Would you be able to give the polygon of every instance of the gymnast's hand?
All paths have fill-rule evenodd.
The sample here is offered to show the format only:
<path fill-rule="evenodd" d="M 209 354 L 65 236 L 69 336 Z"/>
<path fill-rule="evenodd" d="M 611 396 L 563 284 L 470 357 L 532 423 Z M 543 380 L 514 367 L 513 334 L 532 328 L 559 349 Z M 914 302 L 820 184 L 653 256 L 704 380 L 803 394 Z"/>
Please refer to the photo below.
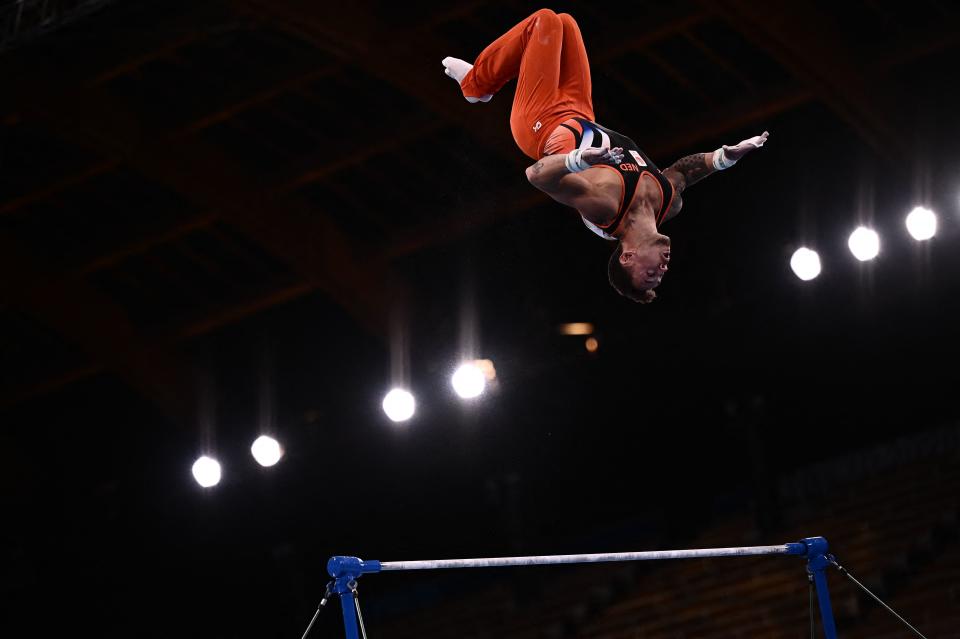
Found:
<path fill-rule="evenodd" d="M 605 146 L 603 147 L 590 147 L 583 150 L 580 156 L 580 160 L 588 165 L 607 164 L 619 164 L 623 159 L 624 155 L 621 147 L 610 148 Z"/>
<path fill-rule="evenodd" d="M 761 135 L 752 137 L 742 141 L 735 145 L 724 145 L 722 147 L 725 159 L 731 162 L 736 162 L 748 153 L 762 146 L 768 138 L 769 133 L 765 131 Z"/>

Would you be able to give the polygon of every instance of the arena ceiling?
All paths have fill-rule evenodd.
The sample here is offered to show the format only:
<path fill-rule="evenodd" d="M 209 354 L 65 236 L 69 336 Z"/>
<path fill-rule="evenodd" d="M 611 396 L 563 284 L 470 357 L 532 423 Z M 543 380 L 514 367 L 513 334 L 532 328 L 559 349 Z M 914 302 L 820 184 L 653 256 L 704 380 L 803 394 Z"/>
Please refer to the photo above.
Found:
<path fill-rule="evenodd" d="M 583 486 L 563 468 L 578 467 L 585 446 L 594 451 L 584 473 L 623 462 L 612 476 L 628 490 L 629 479 L 702 463 L 687 479 L 699 482 L 719 467 L 710 452 L 733 457 L 737 481 L 769 476 L 769 464 L 795 465 L 817 456 L 953 416 L 948 377 L 935 373 L 957 356 L 960 188 L 960 100 L 955 81 L 960 10 L 945 1 L 784 2 L 558 3 L 578 19 L 591 57 L 597 120 L 634 138 L 659 164 L 769 130 L 771 140 L 761 153 L 685 193 L 685 210 L 664 229 L 674 240 L 675 259 L 656 303 L 642 308 L 618 298 L 605 281 L 608 246 L 591 236 L 574 216 L 529 186 L 508 129 L 510 86 L 488 104 L 466 104 L 439 64 L 446 54 L 468 58 L 538 5 L 520 2 L 408 3 L 237 0 L 209 2 L 7 2 L 1 10 L 0 225 L 3 440 L 15 457 L 7 470 L 10 502 L 23 506 L 64 489 L 61 512 L 149 519 L 147 505 L 124 506 L 147 483 L 160 511 L 180 512 L 156 473 L 214 443 L 239 457 L 264 419 L 291 441 L 290 493 L 332 508 L 339 478 L 350 477 L 344 498 L 382 502 L 381 516 L 430 512 L 430 500 L 446 503 L 446 520 L 474 521 L 463 495 L 508 493 L 519 476 L 542 506 L 527 528 L 550 529 L 551 486 Z M 462 409 L 445 392 L 450 365 L 463 351 L 494 359 L 501 387 L 482 413 Z M 379 399 L 398 370 L 422 391 L 422 429 L 398 435 L 379 414 Z M 884 235 L 884 259 L 874 266 L 856 265 L 845 251 L 846 236 L 859 221 L 871 221 Z M 902 234 L 902 216 L 920 202 L 940 212 L 943 231 L 932 248 L 919 249 Z M 793 249 L 805 243 L 822 247 L 825 276 L 804 287 L 785 266 Z M 595 356 L 556 329 L 563 321 L 593 321 L 601 342 Z M 637 451 L 676 446 L 692 439 L 704 447 L 632 468 Z M 237 547 L 270 534 L 256 526 L 235 540 Z M 329 530 L 319 514 L 304 524 L 304 535 Z M 278 516 L 294 516 L 296 499 L 277 504 Z M 192 494 L 178 467 L 176 495 Z M 60 469 L 48 478 L 42 468 L 48 454 Z M 616 506 L 608 503 L 593 515 L 614 517 Z M 259 479 L 249 473 L 238 484 L 249 490 Z M 34 542 L 13 541 L 29 557 Z M 210 530 L 231 527 L 223 513 Z"/>

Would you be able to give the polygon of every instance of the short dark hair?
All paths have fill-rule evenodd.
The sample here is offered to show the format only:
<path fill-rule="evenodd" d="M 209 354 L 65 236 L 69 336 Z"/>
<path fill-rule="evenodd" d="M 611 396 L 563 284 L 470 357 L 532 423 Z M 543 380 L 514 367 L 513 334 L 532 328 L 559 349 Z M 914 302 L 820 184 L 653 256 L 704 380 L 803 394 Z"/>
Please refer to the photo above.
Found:
<path fill-rule="evenodd" d="M 619 262 L 622 254 L 622 244 L 619 240 L 608 261 L 608 278 L 611 285 L 620 295 L 639 303 L 651 303 L 656 297 L 656 293 L 651 289 L 637 288 L 633 283 L 631 273 Z"/>

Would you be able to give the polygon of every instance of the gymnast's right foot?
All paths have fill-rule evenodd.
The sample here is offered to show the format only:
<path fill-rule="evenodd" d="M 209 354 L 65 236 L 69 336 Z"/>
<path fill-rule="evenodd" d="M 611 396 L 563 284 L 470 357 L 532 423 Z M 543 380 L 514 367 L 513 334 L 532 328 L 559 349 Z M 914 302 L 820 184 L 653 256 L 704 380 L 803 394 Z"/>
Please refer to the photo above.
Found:
<path fill-rule="evenodd" d="M 460 84 L 469 71 L 473 68 L 473 65 L 463 60 L 452 57 L 446 57 L 441 61 L 445 68 L 445 74 L 457 81 Z M 471 103 L 482 102 L 487 102 L 493 97 L 491 93 L 480 97 L 465 96 L 466 100 Z"/>

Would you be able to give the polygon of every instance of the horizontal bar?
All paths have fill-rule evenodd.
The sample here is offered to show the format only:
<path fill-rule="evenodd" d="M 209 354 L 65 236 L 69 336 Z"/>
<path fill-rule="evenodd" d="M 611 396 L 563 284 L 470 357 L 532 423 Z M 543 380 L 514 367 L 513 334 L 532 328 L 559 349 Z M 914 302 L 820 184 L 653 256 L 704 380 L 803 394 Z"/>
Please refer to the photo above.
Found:
<path fill-rule="evenodd" d="M 588 554 L 464 559 L 385 562 L 379 562 L 379 568 L 383 571 L 416 570 L 454 568 L 472 568 L 609 562 L 620 561 L 635 561 L 761 555 L 804 555 L 807 551 L 807 546 L 802 543 L 788 543 L 780 545 L 700 549 Z"/>

